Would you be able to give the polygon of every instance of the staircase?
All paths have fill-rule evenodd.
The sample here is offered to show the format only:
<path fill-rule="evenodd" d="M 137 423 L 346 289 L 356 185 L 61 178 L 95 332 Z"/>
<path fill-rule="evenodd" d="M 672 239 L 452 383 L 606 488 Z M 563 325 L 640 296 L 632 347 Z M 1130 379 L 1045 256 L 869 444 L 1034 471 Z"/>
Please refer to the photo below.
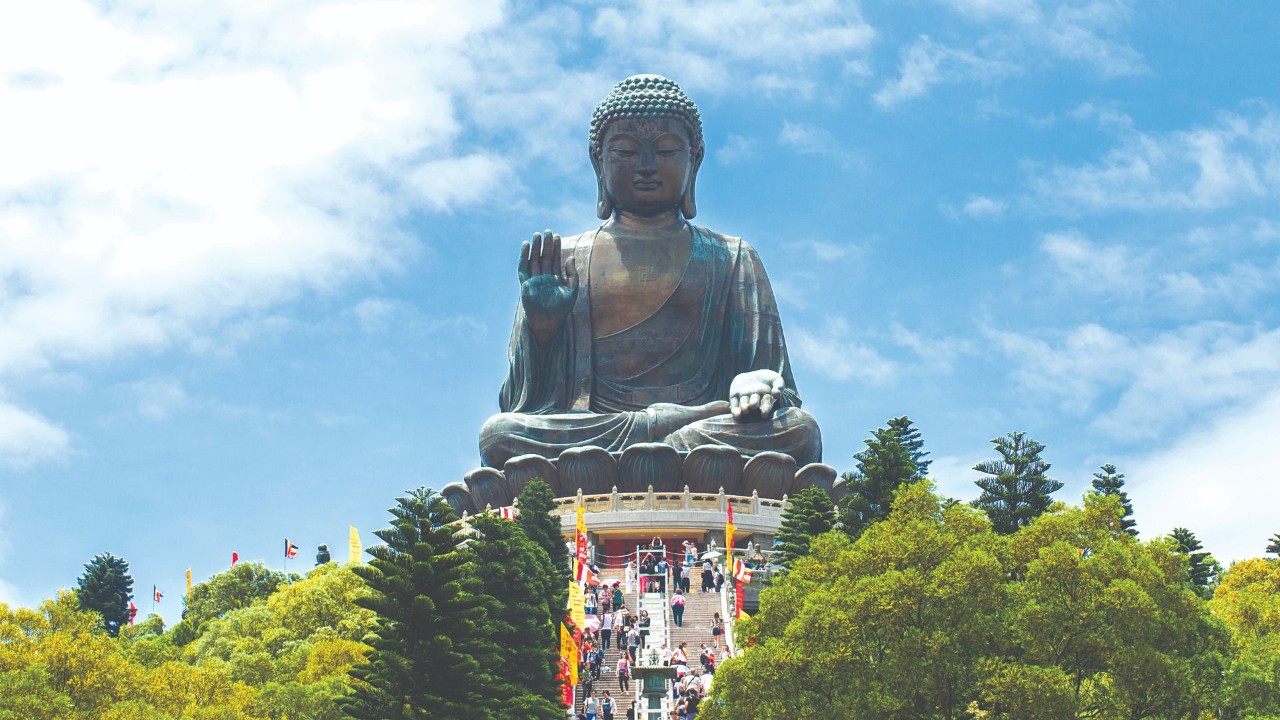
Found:
<path fill-rule="evenodd" d="M 610 670 L 601 672 L 600 679 L 594 682 L 591 688 L 595 690 L 597 701 L 603 700 L 604 691 L 608 691 L 616 703 L 615 720 L 625 720 L 628 711 L 636 701 L 638 684 L 633 675 L 629 692 L 622 693 L 616 673 L 616 663 L 619 653 L 615 628 L 611 647 L 605 651 L 605 664 Z M 640 608 L 648 609 L 652 620 L 650 638 L 661 637 L 662 609 L 659 599 L 656 608 L 653 599 L 641 600 L 641 596 L 635 593 L 624 594 L 624 604 L 634 614 L 638 614 Z M 623 572 L 619 570 L 601 571 L 602 584 L 610 586 L 616 581 L 623 581 Z M 584 713 L 585 687 L 580 683 L 575 694 L 575 714 Z M 649 598 L 660 597 L 653 593 Z M 584 667 L 583 676 L 587 673 Z"/>
<path fill-rule="evenodd" d="M 714 647 L 715 639 L 712 633 L 712 620 L 715 613 L 721 612 L 721 595 L 714 592 L 703 593 L 691 586 L 691 592 L 685 595 L 686 601 L 682 627 L 671 626 L 670 646 L 677 649 L 681 643 L 686 643 L 686 649 L 690 670 L 698 670 L 702 667 L 699 659 L 702 643 L 706 643 L 708 647 Z M 721 644 L 722 648 L 725 640 L 722 636 Z"/>

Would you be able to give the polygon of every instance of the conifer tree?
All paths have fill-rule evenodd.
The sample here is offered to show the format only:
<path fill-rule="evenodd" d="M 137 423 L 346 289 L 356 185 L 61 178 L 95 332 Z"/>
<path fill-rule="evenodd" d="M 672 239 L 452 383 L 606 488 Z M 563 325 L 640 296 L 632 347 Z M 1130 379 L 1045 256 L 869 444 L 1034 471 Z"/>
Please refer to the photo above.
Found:
<path fill-rule="evenodd" d="M 775 537 L 776 544 L 780 546 L 780 554 L 777 559 L 778 563 L 789 569 L 795 561 L 808 554 L 810 544 L 813 538 L 834 529 L 836 514 L 831 500 L 825 491 L 820 488 L 812 486 L 803 490 L 790 500 L 790 505 L 782 516 L 780 528 Z"/>
<path fill-rule="evenodd" d="M 547 483 L 539 479 L 533 479 L 526 484 L 519 496 L 517 504 L 519 511 L 517 522 L 529 539 L 544 550 L 558 582 L 553 582 L 545 595 L 550 616 L 557 620 L 562 616 L 567 602 L 567 590 L 570 571 L 569 562 L 569 552 L 562 534 L 560 519 L 554 514 L 555 504 L 553 491 Z M 553 623 L 550 640 L 557 648 L 559 641 L 558 624 Z"/>
<path fill-rule="evenodd" d="M 386 543 L 370 549 L 371 562 L 353 569 L 372 591 L 357 603 L 378 615 L 376 630 L 366 641 L 372 648 L 366 664 L 352 668 L 351 675 L 361 681 L 342 703 L 345 715 L 364 720 L 493 717 L 491 689 L 495 684 L 494 670 L 500 663 L 500 650 L 485 627 L 492 598 L 483 595 L 471 555 L 459 548 L 457 517 L 443 498 L 427 488 L 420 488 L 396 500 L 391 527 L 374 533 Z"/>
<path fill-rule="evenodd" d="M 887 426 L 873 430 L 873 436 L 864 441 L 867 448 L 853 456 L 857 463 L 855 470 L 844 474 L 843 479 L 851 493 L 842 500 L 840 515 L 842 529 L 855 540 L 870 524 L 887 516 L 895 492 L 902 484 L 925 478 L 930 461 L 923 458 L 929 453 L 921 451 L 922 443 L 919 431 L 906 416 L 889 419 Z"/>
<path fill-rule="evenodd" d="M 1100 471 L 1093 474 L 1092 486 L 1095 492 L 1104 496 L 1114 496 L 1118 498 L 1124 511 L 1121 522 L 1121 526 L 1123 530 L 1133 536 L 1137 537 L 1136 522 L 1133 518 L 1133 509 L 1132 504 L 1123 488 L 1125 475 L 1118 472 L 1116 467 L 1109 463 L 1100 466 Z"/>
<path fill-rule="evenodd" d="M 490 515 L 477 517 L 470 521 L 473 538 L 466 545 L 474 558 L 484 594 L 492 597 L 486 628 L 502 642 L 501 659 L 494 673 L 497 681 L 489 693 L 513 717 L 562 720 L 564 713 L 560 707 L 556 680 L 558 653 L 557 626 L 543 599 L 551 589 L 563 586 L 562 573 L 556 573 L 544 549 L 530 540 L 521 525 Z"/>
<path fill-rule="evenodd" d="M 1210 553 L 1203 550 L 1203 546 L 1193 533 L 1187 528 L 1178 527 L 1173 530 L 1171 536 L 1178 545 L 1178 551 L 1188 557 L 1190 572 L 1190 582 L 1196 592 L 1207 600 L 1213 596 L 1213 588 L 1220 573 L 1220 566 Z"/>
<path fill-rule="evenodd" d="M 128 604 L 132 596 L 133 580 L 129 573 L 128 562 L 107 552 L 96 556 L 84 566 L 85 570 L 78 580 L 78 597 L 80 608 L 98 613 L 102 618 L 102 626 L 110 636 L 116 637 L 129 620 Z"/>
<path fill-rule="evenodd" d="M 1266 553 L 1280 556 L 1280 533 L 1276 533 L 1271 539 L 1266 549 Z"/>
<path fill-rule="evenodd" d="M 988 476 L 974 482 L 983 491 L 973 505 L 985 512 L 997 533 L 1012 534 L 1046 511 L 1051 503 L 1051 494 L 1061 488 L 1063 483 L 1046 476 L 1050 464 L 1041 459 L 1040 454 L 1046 446 L 1030 438 L 1023 432 L 1011 432 L 991 441 L 1001 457 L 997 460 L 988 460 L 975 465 L 974 469 Z"/>

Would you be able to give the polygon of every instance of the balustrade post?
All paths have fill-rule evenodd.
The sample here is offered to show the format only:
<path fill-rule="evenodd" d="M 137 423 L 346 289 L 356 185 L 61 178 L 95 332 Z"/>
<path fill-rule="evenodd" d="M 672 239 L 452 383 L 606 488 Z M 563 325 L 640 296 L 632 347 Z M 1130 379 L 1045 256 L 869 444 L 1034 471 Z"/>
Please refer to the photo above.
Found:
<path fill-rule="evenodd" d="M 654 510 L 656 506 L 655 505 L 654 489 L 652 485 L 648 485 L 645 504 L 645 510 Z"/>
<path fill-rule="evenodd" d="M 752 490 L 751 503 L 752 513 L 755 515 L 759 515 L 761 511 L 760 508 L 760 499 L 757 490 Z"/>
<path fill-rule="evenodd" d="M 620 511 L 622 508 L 622 502 L 616 485 L 614 485 L 611 490 L 610 499 L 610 507 L 611 511 Z"/>

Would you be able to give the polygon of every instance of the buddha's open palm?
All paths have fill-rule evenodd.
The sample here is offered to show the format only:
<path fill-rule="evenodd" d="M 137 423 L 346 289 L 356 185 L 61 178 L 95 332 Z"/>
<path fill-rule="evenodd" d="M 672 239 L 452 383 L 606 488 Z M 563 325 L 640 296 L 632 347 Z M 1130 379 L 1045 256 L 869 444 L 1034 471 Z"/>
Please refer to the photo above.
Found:
<path fill-rule="evenodd" d="M 770 418 L 785 385 L 780 373 L 767 369 L 761 369 L 737 375 L 731 383 L 729 400 L 731 413 L 735 420 L 747 422 Z"/>
<path fill-rule="evenodd" d="M 523 242 L 518 272 L 521 285 L 521 299 L 527 317 L 540 342 L 549 341 L 558 331 L 564 319 L 571 310 L 578 290 L 579 280 L 572 256 L 567 263 L 562 263 L 561 246 L 561 237 L 548 230 L 542 233 L 534 233 L 532 241 Z"/>

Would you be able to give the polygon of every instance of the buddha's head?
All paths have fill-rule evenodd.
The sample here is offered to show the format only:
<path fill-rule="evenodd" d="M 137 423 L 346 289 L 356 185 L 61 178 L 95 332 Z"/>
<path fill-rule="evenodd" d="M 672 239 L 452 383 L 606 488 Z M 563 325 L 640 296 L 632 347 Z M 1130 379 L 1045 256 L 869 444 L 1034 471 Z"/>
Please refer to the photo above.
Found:
<path fill-rule="evenodd" d="M 697 107 L 672 80 L 656 75 L 635 75 L 620 82 L 596 108 L 591 124 L 589 152 L 598 180 L 597 216 L 606 220 L 617 209 L 643 216 L 678 210 L 687 218 L 696 216 L 695 181 L 704 153 L 701 122 Z"/>

